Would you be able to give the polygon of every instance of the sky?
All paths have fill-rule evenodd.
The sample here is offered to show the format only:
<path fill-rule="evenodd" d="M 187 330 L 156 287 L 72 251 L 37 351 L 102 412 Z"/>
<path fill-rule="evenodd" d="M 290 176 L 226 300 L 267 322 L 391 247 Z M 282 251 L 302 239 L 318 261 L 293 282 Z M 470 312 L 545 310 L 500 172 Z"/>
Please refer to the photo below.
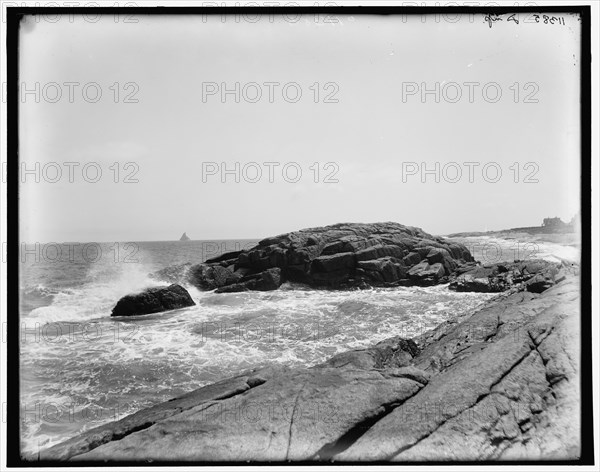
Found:
<path fill-rule="evenodd" d="M 579 210 L 580 146 L 579 96 L 580 90 L 580 24 L 577 16 L 557 14 L 553 25 L 522 14 L 518 25 L 504 17 L 490 26 L 482 14 L 457 17 L 413 16 L 264 17 L 179 16 L 27 17 L 22 24 L 20 39 L 20 221 L 22 242 L 177 240 L 185 230 L 191 239 L 261 238 L 304 228 L 343 222 L 394 221 L 436 234 L 541 225 L 542 218 L 558 216 L 567 221 Z"/>

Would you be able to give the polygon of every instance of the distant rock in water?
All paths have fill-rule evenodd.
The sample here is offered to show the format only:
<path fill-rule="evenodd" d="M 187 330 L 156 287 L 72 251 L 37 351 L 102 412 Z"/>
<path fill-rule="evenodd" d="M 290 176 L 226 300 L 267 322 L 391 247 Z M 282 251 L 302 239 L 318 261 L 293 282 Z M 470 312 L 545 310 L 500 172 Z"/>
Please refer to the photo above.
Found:
<path fill-rule="evenodd" d="M 186 232 L 184 232 L 180 239 L 180 241 L 190 241 L 190 239 L 187 235 Z"/>
<path fill-rule="evenodd" d="M 195 305 L 194 301 L 186 290 L 181 285 L 173 284 L 167 287 L 160 287 L 150 288 L 140 293 L 127 295 L 120 299 L 112 311 L 111 316 L 131 316 L 149 314 L 170 310 L 187 307 Z"/>
<path fill-rule="evenodd" d="M 420 229 L 391 222 L 370 224 L 344 223 L 302 230 L 264 239 L 251 249 L 224 254 L 200 264 L 184 267 L 163 269 L 162 274 L 186 274 L 178 282 L 189 283 L 202 290 L 216 289 L 220 292 L 229 292 L 251 290 L 275 290 L 285 281 L 303 283 L 313 287 L 342 289 L 351 288 L 366 288 L 372 286 L 417 285 L 423 286 L 449 282 L 449 276 L 459 267 L 474 260 L 470 252 L 463 244 L 431 235 Z M 160 278 L 160 273 L 153 276 Z"/>

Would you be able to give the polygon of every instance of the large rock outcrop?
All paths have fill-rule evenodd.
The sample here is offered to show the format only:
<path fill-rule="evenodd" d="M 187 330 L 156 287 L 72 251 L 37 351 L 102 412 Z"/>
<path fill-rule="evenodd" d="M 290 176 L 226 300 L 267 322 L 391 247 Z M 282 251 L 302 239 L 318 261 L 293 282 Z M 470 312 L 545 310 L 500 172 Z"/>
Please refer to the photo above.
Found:
<path fill-rule="evenodd" d="M 147 289 L 139 293 L 127 295 L 120 299 L 112 311 L 111 316 L 132 316 L 150 314 L 196 305 L 186 289 L 177 284 L 172 284 L 167 287 L 155 287 Z"/>
<path fill-rule="evenodd" d="M 566 460 L 578 458 L 581 452 L 580 419 L 580 373 L 579 282 L 571 270 L 563 281 L 539 294 L 521 288 L 499 295 L 480 310 L 465 319 L 446 323 L 412 340 L 392 338 L 373 347 L 341 354 L 314 368 L 266 367 L 199 389 L 181 397 L 92 430 L 42 452 L 36 459 L 89 462 L 150 460 L 161 461 L 393 461 Z"/>
<path fill-rule="evenodd" d="M 167 268 L 154 274 L 158 279 L 189 283 L 203 290 L 233 291 L 254 290 L 273 290 L 285 281 L 300 282 L 314 287 L 337 288 L 347 288 L 371 286 L 414 285 L 429 285 L 446 282 L 451 274 L 463 264 L 474 260 L 467 248 L 462 244 L 431 235 L 418 228 L 392 223 L 359 224 L 345 223 L 322 227 L 306 229 L 265 239 L 249 250 L 229 253 L 196 265 L 188 264 Z"/>

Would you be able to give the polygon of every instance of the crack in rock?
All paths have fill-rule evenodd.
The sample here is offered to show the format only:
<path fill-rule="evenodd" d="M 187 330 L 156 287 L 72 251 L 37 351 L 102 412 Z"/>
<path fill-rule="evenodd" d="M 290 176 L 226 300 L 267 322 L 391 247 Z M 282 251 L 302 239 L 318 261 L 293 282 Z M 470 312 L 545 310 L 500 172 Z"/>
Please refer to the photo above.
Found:
<path fill-rule="evenodd" d="M 314 460 L 331 461 L 337 455 L 348 449 L 360 439 L 371 427 L 391 413 L 397 408 L 402 405 L 419 392 L 420 388 L 417 392 L 401 401 L 397 400 L 380 405 L 380 412 L 364 419 L 353 426 L 341 436 L 335 440 L 330 442 L 322 447 L 313 457 Z"/>
<path fill-rule="evenodd" d="M 289 460 L 289 455 L 291 447 L 292 439 L 292 429 L 294 421 L 294 416 L 296 412 L 297 407 L 299 398 L 307 382 L 304 382 L 295 398 L 294 405 L 292 411 L 291 417 L 290 418 L 290 422 L 288 434 L 288 444 L 286 454 L 286 460 Z"/>

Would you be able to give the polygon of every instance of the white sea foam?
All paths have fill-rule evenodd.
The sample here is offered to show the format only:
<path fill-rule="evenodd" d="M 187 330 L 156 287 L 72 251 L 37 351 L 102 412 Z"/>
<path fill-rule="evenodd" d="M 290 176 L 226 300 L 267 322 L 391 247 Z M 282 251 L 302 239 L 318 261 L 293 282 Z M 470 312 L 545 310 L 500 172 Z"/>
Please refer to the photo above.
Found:
<path fill-rule="evenodd" d="M 52 305 L 37 308 L 31 311 L 26 318 L 40 322 L 78 321 L 87 321 L 109 315 L 117 300 L 127 294 L 143 290 L 144 288 L 165 284 L 150 278 L 148 269 L 138 264 L 120 264 L 111 272 L 112 278 L 105 277 L 101 279 L 96 273 L 90 276 L 91 281 L 82 286 L 68 289 L 63 289 L 54 294 Z M 96 265 L 92 265 L 90 270 L 96 272 L 100 270 Z"/>

